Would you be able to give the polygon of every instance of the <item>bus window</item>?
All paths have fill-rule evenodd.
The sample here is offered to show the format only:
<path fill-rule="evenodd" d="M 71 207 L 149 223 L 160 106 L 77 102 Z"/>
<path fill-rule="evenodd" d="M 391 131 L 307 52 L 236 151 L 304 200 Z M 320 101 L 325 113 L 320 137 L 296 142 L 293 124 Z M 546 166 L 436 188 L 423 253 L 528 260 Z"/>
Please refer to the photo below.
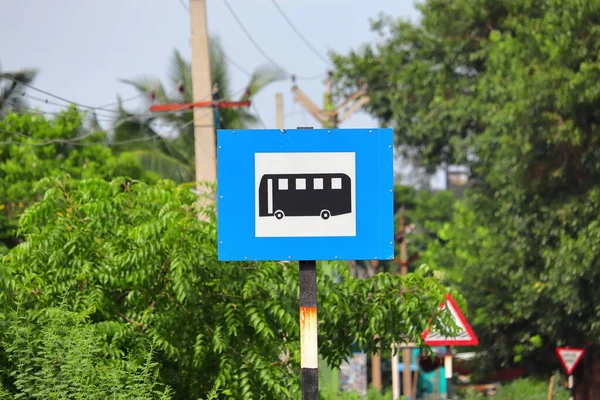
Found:
<path fill-rule="evenodd" d="M 288 179 L 282 178 L 284 179 L 278 179 L 278 189 L 281 190 L 288 190 Z"/>
<path fill-rule="evenodd" d="M 296 190 L 305 190 L 306 188 L 306 179 L 304 178 L 297 178 L 295 182 L 296 184 Z"/>
<path fill-rule="evenodd" d="M 313 182 L 313 186 L 315 190 L 322 190 L 323 188 L 323 178 L 314 178 Z"/>
<path fill-rule="evenodd" d="M 342 179 L 340 178 L 332 178 L 332 189 L 342 189 Z"/>

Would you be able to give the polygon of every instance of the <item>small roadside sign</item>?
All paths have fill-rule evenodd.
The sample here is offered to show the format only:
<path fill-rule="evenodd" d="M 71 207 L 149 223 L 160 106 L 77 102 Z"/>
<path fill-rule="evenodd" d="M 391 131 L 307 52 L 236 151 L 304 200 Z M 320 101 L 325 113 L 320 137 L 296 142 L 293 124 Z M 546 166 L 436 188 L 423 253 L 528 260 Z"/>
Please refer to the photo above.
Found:
<path fill-rule="evenodd" d="M 585 350 L 580 348 L 559 348 L 561 347 L 555 349 L 558 356 L 567 374 L 567 375 L 571 375 L 584 355 Z"/>
<path fill-rule="evenodd" d="M 432 331 L 428 329 L 423 333 L 422 337 L 426 345 L 433 346 L 475 346 L 479 343 L 478 338 L 457 304 L 450 294 L 447 294 L 445 302 L 441 305 L 440 310 L 443 310 L 446 306 L 451 313 L 454 323 L 458 326 L 459 330 L 456 336 L 451 337 L 443 335 L 437 332 Z"/>

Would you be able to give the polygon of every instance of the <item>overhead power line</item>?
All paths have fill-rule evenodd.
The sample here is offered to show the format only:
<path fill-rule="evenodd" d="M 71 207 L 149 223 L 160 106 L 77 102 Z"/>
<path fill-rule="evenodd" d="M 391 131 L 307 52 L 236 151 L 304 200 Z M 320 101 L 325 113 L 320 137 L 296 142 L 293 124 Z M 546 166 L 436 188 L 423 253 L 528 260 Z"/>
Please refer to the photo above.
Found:
<path fill-rule="evenodd" d="M 289 73 L 271 58 L 268 54 L 256 41 L 241 21 L 231 6 L 228 0 L 222 0 L 228 9 L 230 13 L 234 18 L 240 28 L 241 28 L 245 35 L 261 55 L 271 63 L 282 71 L 289 75 Z"/>
<path fill-rule="evenodd" d="M 235 12 L 233 8 L 230 4 L 228 0 L 223 0 L 224 3 L 240 28 L 241 28 L 247 38 L 253 45 L 260 54 L 268 61 L 287 75 L 292 76 L 287 70 L 282 67 L 270 57 L 268 53 L 261 47 L 248 30 L 244 25 L 239 17 Z M 306 77 L 296 76 L 296 79 L 309 80 L 317 79 L 323 76 L 323 73 L 315 76 L 310 77 Z"/>
<path fill-rule="evenodd" d="M 63 109 L 70 107 L 71 106 L 66 104 L 53 101 L 46 98 L 42 98 L 28 94 L 24 92 L 20 94 L 26 98 L 32 100 L 42 103 L 47 104 L 53 105 L 59 107 Z M 93 112 L 101 116 L 105 117 L 110 118 L 110 114 L 102 114 L 105 112 L 114 114 L 113 116 L 118 114 L 118 111 L 114 110 L 109 110 L 98 112 L 95 110 L 87 110 Z"/>
<path fill-rule="evenodd" d="M 137 94 L 122 100 L 120 102 L 123 104 L 139 98 L 143 96 L 141 94 Z M 97 107 L 97 109 L 101 109 L 114 106 L 119 104 L 119 100 L 117 100 Z"/>
<path fill-rule="evenodd" d="M 1 78 L 7 79 L 27 87 L 31 89 L 56 99 L 79 107 L 88 109 L 93 110 L 99 110 L 111 112 L 115 112 L 115 110 L 105 109 L 103 108 L 86 105 L 67 99 L 63 97 L 38 88 L 8 76 L 3 75 Z"/>
<path fill-rule="evenodd" d="M 281 15 L 298 36 L 307 46 L 314 54 L 327 64 L 330 64 L 330 61 L 317 50 L 306 38 L 292 22 L 290 18 L 286 14 L 277 2 L 276 0 L 271 0 L 271 1 Z"/>
<path fill-rule="evenodd" d="M 185 0 L 178 0 L 182 7 L 188 12 L 189 12 L 189 8 L 187 4 L 183 1 Z"/>
<path fill-rule="evenodd" d="M 163 138 L 163 136 L 156 134 L 145 137 L 129 139 L 121 141 L 113 142 L 106 141 L 104 142 L 95 142 L 81 143 L 82 140 L 98 133 L 97 131 L 92 131 L 83 135 L 70 139 L 52 139 L 39 142 L 29 142 L 7 141 L 0 141 L 0 145 L 10 145 L 27 146 L 40 147 L 55 144 L 66 144 L 83 147 L 88 146 L 104 145 L 109 147 L 132 143 L 153 140 Z M 30 139 L 34 139 L 34 138 L 23 133 L 0 129 L 0 132 L 14 135 Z M 193 123 L 193 119 L 184 124 L 173 128 L 170 132 L 178 129 L 182 129 Z"/>
<path fill-rule="evenodd" d="M 284 69 L 272 59 L 265 50 L 261 48 L 243 24 L 229 3 L 225 0 L 224 0 L 225 4 L 236 21 L 245 34 L 257 50 L 272 64 L 288 75 L 290 75 L 290 73 Z M 229 56 L 224 50 L 219 47 L 216 48 L 226 60 L 241 72 L 249 77 L 252 77 L 252 73 L 250 72 L 235 60 Z M 302 80 L 312 80 L 319 79 L 325 75 L 322 73 L 317 75 L 309 77 L 300 76 L 295 78 Z M 189 13 L 189 8 L 185 2 L 185 0 L 178 0 L 184 9 Z M 320 55 L 318 56 L 327 63 L 327 61 Z M 293 26 L 291 27 L 295 30 L 298 30 Z M 313 48 L 313 52 L 317 50 Z M 291 24 L 291 21 L 287 21 Z"/>
<path fill-rule="evenodd" d="M 262 127 L 266 129 L 267 127 L 261 117 L 255 104 L 253 102 L 252 105 L 253 109 L 256 114 L 258 122 L 260 123 Z"/>

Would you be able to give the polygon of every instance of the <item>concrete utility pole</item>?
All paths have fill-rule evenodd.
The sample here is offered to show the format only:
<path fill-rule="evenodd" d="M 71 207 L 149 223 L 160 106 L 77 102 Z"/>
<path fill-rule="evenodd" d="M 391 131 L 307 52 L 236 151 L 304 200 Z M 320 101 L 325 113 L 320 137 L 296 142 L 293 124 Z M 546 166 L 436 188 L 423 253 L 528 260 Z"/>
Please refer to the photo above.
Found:
<path fill-rule="evenodd" d="M 284 129 L 284 114 L 283 101 L 283 97 L 282 93 L 276 93 L 275 97 L 276 109 L 276 127 L 279 129 Z"/>
<path fill-rule="evenodd" d="M 192 64 L 193 101 L 212 100 L 212 94 L 206 12 L 206 0 L 189 0 Z M 216 182 L 216 153 L 213 108 L 193 107 L 194 131 L 195 171 L 196 181 Z M 198 188 L 201 194 L 202 189 Z"/>

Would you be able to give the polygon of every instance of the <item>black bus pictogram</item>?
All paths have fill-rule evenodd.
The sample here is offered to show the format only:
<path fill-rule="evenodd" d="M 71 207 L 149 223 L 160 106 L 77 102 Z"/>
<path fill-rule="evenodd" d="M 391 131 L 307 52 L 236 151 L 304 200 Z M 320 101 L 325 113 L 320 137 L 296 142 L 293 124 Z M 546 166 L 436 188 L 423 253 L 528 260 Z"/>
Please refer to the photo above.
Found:
<path fill-rule="evenodd" d="M 262 176 L 259 187 L 259 217 L 274 216 L 279 220 L 286 216 L 318 216 L 326 220 L 333 216 L 351 213 L 352 209 L 351 186 L 352 182 L 348 175 L 341 173 L 322 173 L 318 174 L 267 174 Z"/>

